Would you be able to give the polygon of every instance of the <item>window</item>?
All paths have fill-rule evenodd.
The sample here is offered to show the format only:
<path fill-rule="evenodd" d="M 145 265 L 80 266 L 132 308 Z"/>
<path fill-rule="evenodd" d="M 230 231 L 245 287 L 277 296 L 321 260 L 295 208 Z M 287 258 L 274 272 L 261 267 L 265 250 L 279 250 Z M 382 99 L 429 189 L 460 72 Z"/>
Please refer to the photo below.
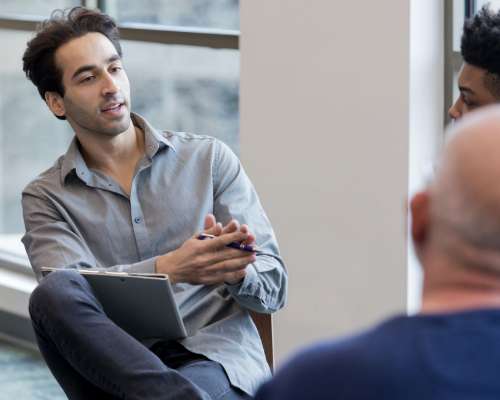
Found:
<path fill-rule="evenodd" d="M 25 253 L 19 240 L 24 230 L 20 200 L 23 187 L 38 174 L 52 165 L 59 155 L 64 154 L 73 134 L 67 123 L 52 116 L 33 85 L 23 75 L 21 60 L 27 41 L 32 37 L 37 22 L 48 17 L 53 9 L 70 7 L 81 4 L 90 7 L 98 7 L 114 17 L 120 26 L 125 66 L 131 82 L 132 109 L 150 120 L 155 127 L 212 135 L 224 141 L 238 154 L 239 146 L 239 54 L 238 50 L 239 0 L 147 0 L 139 2 L 132 0 L 79 1 L 75 0 L 2 0 L 0 7 L 0 44 L 6 53 L 0 68 L 0 150 L 0 260 L 16 254 L 27 265 Z"/>
<path fill-rule="evenodd" d="M 116 18 L 119 23 L 137 23 L 158 24 L 170 26 L 183 26 L 194 27 L 239 30 L 239 0 L 213 0 L 209 1 L 201 0 L 145 0 L 141 1 L 125 0 L 115 0 L 113 1 L 108 1 L 106 11 Z"/>
<path fill-rule="evenodd" d="M 189 46 L 166 46 L 162 44 L 131 41 L 123 41 L 124 63 L 131 83 L 132 101 L 132 108 L 152 122 L 154 126 L 205 134 L 216 136 L 226 142 L 237 153 L 239 148 L 238 131 L 239 120 L 238 111 L 239 61 L 238 53 L 233 50 L 218 50 Z"/>
<path fill-rule="evenodd" d="M 0 13 L 7 15 L 9 14 L 16 15 L 23 15 L 46 16 L 51 10 L 59 8 L 65 8 L 80 5 L 80 0 L 21 0 L 23 1 L 15 0 L 2 0 L 0 7 Z"/>

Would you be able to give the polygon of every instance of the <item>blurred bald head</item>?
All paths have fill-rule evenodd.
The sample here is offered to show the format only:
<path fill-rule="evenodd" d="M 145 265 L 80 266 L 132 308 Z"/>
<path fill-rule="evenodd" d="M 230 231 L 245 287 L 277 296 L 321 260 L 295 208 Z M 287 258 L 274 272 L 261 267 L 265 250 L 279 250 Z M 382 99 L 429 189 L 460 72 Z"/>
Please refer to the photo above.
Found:
<path fill-rule="evenodd" d="M 428 242 L 451 259 L 464 266 L 500 275 L 500 106 L 491 106 L 469 114 L 451 128 L 449 134 L 451 138 L 446 145 L 438 167 L 435 179 L 429 189 Z"/>

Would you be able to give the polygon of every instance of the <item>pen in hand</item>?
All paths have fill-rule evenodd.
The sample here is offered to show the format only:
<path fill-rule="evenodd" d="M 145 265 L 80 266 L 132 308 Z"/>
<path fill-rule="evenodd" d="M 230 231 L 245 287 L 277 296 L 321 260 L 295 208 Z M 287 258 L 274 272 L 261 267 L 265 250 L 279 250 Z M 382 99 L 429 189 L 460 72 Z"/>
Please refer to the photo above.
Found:
<path fill-rule="evenodd" d="M 248 252 L 259 253 L 259 249 L 255 246 L 251 245 L 247 245 L 243 243 L 236 242 L 232 242 L 226 245 L 226 247 L 228 247 Z M 197 239 L 202 240 L 215 238 L 216 236 L 209 234 L 204 233 L 200 233 L 197 237 Z"/>

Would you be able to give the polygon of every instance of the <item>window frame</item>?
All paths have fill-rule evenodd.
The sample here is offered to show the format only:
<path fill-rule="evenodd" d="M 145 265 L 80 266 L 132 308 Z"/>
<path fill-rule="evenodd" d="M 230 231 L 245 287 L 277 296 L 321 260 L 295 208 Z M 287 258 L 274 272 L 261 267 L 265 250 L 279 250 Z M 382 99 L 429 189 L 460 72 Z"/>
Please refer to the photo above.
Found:
<path fill-rule="evenodd" d="M 118 27 L 121 39 L 126 40 L 174 45 L 197 46 L 218 49 L 239 49 L 239 41 L 240 31 L 236 30 L 192 27 L 187 27 L 138 23 L 118 23 Z M 35 31 L 39 23 L 46 18 L 28 16 L 21 14 L 10 14 L 0 13 L 0 29 L 31 31 Z M 81 0 L 79 4 L 92 8 L 99 8 L 105 12 L 110 0 L 100 0 L 96 2 L 92 2 L 88 0 Z M 90 3 L 97 3 L 95 7 L 92 7 Z"/>

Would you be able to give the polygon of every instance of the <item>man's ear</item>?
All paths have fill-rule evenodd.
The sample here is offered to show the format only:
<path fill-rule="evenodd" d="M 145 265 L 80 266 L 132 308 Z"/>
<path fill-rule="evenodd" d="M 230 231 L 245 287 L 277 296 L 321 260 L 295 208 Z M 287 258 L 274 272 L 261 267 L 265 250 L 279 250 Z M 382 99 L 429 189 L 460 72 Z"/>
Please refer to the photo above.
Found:
<path fill-rule="evenodd" d="M 46 93 L 45 91 L 45 100 L 49 108 L 53 113 L 57 117 L 64 117 L 65 115 L 65 110 L 64 103 L 62 97 L 59 93 L 51 91 L 47 91 Z"/>
<path fill-rule="evenodd" d="M 411 217 L 411 232 L 413 241 L 417 252 L 424 246 L 428 238 L 430 219 L 430 196 L 428 191 L 422 191 L 415 194 L 412 198 L 410 203 Z"/>

